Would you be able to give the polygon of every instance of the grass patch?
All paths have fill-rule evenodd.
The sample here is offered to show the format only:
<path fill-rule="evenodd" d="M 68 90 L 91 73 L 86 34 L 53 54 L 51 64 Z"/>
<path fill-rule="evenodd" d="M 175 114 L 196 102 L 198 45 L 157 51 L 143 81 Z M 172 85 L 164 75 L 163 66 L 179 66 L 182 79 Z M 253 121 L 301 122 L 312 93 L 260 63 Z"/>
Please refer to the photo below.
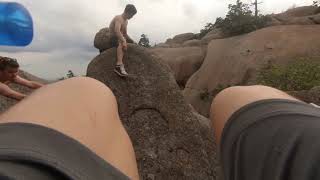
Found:
<path fill-rule="evenodd" d="M 270 64 L 265 68 L 261 70 L 259 74 L 257 79 L 259 84 L 270 86 L 285 91 L 292 91 L 309 90 L 316 86 L 320 86 L 320 58 L 311 59 L 309 58 L 301 58 L 285 66 Z"/>
<path fill-rule="evenodd" d="M 214 90 L 210 91 L 208 89 L 202 90 L 204 91 L 200 93 L 200 99 L 204 101 L 212 101 L 213 98 L 220 92 L 225 89 L 229 87 L 231 87 L 231 85 L 227 85 L 223 86 L 224 85 L 219 84 Z"/>

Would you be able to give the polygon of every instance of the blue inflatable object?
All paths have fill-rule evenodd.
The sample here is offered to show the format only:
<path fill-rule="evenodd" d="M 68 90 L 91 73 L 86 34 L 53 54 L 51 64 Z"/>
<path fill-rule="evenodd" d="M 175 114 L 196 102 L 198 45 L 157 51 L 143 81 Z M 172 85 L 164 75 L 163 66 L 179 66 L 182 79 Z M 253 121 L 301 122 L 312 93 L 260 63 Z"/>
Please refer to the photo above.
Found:
<path fill-rule="evenodd" d="M 23 5 L 13 2 L 0 2 L 0 45 L 13 46 L 25 46 L 31 43 L 31 42 L 33 38 L 33 23 L 31 15 Z"/>

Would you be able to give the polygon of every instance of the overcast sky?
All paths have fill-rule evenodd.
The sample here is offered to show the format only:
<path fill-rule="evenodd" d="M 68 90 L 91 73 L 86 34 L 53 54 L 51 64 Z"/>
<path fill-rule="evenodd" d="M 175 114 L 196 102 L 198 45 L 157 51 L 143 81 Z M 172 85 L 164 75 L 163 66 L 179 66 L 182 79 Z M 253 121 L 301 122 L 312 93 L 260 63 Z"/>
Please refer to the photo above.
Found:
<path fill-rule="evenodd" d="M 213 22 L 218 16 L 225 16 L 228 9 L 228 4 L 235 2 L 237 0 L 17 0 L 29 10 L 33 18 L 35 31 L 33 42 L 29 46 L 22 48 L 4 47 L 0 47 L 0 55 L 13 57 L 17 58 L 24 69 L 31 73 L 43 78 L 52 79 L 60 77 L 66 74 L 69 69 L 73 70 L 77 74 L 85 74 L 87 64 L 99 53 L 93 46 L 93 40 L 96 33 L 102 28 L 108 26 L 114 15 L 121 14 L 126 4 L 131 3 L 137 7 L 138 12 L 136 16 L 129 21 L 128 31 L 132 38 L 137 42 L 142 33 L 147 34 L 152 44 L 162 42 L 169 38 L 181 33 L 190 32 L 197 33 L 207 22 Z M 293 6 L 311 5 L 313 0 L 262 0 L 261 8 L 262 14 L 271 13 L 279 13 Z M 242 0 L 245 2 L 251 2 L 254 0 Z"/>

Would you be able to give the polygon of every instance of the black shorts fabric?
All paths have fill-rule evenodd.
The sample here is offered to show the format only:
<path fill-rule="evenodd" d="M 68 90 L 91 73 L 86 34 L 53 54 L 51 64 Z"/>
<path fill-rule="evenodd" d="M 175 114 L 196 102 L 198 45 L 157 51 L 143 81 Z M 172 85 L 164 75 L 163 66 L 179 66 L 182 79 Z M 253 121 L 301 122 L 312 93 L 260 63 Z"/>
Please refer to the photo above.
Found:
<path fill-rule="evenodd" d="M 115 36 L 111 36 L 110 41 L 111 48 L 112 47 L 118 47 L 119 45 L 119 41 L 117 37 Z"/>
<path fill-rule="evenodd" d="M 232 115 L 224 128 L 222 136 L 220 153 L 225 180 L 309 180 L 320 179 L 320 109 L 304 103 L 294 101 L 273 99 L 260 101 L 247 105 Z"/>
<path fill-rule="evenodd" d="M 40 180 L 64 179 L 87 180 L 122 179 L 129 179 L 129 178 L 84 146 L 75 140 L 70 138 L 55 130 L 37 125 L 21 123 L 8 123 L 0 125 L 0 179 L 7 179 Z"/>

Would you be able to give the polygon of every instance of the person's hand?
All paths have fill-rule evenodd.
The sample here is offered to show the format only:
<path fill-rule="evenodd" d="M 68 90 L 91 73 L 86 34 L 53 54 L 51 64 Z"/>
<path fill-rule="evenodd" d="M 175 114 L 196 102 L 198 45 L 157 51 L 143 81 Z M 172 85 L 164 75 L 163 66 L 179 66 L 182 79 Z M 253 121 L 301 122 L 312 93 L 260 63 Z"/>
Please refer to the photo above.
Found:
<path fill-rule="evenodd" d="M 122 46 L 124 50 L 127 50 L 127 42 L 125 40 L 123 43 L 122 41 Z"/>

